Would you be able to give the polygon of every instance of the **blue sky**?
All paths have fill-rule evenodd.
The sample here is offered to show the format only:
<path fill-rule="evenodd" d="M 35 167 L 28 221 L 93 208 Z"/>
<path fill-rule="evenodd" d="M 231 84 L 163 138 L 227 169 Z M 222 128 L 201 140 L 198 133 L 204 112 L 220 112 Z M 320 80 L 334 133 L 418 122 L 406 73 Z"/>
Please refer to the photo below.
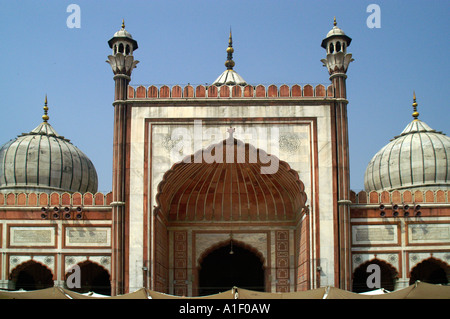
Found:
<path fill-rule="evenodd" d="M 339 26 L 353 39 L 349 49 L 355 60 L 349 67 L 347 83 L 349 104 L 348 111 L 350 142 L 351 188 L 357 191 L 363 189 L 364 171 L 372 156 L 412 120 L 412 91 L 416 91 L 421 119 L 436 130 L 450 134 L 448 104 L 450 60 L 449 24 L 450 0 L 391 1 L 335 0 L 301 1 L 297 0 L 239 0 L 217 1 L 213 0 L 91 1 L 4 1 L 0 2 L 0 18 L 2 29 L 0 56 L 2 60 L 0 135 L 0 144 L 34 128 L 41 122 L 44 97 L 48 94 L 50 122 L 58 133 L 68 138 L 93 161 L 99 176 L 99 191 L 110 191 L 112 175 L 113 97 L 114 84 L 111 68 L 105 61 L 110 52 L 107 42 L 120 27 L 123 18 L 127 29 L 139 43 L 139 49 L 133 54 L 140 62 L 133 73 L 132 84 L 201 84 L 213 82 L 224 69 L 229 30 L 232 26 L 235 69 L 247 82 L 254 84 L 329 83 L 329 75 L 320 61 L 326 54 L 319 44 L 331 28 L 334 15 Z M 369 28 L 366 23 L 368 17 L 367 6 L 373 3 L 380 6 L 381 28 Z M 81 28 L 68 28 L 66 21 L 70 14 L 66 8 L 73 3 L 81 8 Z"/>

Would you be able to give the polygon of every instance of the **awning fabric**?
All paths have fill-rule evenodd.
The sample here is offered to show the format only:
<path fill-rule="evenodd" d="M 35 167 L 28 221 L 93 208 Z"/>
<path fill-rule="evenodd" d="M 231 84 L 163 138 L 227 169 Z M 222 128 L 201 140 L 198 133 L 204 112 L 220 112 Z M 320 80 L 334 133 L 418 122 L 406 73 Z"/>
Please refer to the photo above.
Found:
<path fill-rule="evenodd" d="M 324 288 L 320 288 L 304 291 L 281 293 L 260 292 L 239 288 L 237 288 L 237 299 L 322 299 L 326 291 L 326 287 L 322 287 Z"/>
<path fill-rule="evenodd" d="M 38 290 L 26 291 L 0 291 L 0 299 L 70 299 L 60 288 L 56 287 L 52 287 L 50 288 L 42 289 Z"/>
<path fill-rule="evenodd" d="M 419 281 L 414 284 L 402 289 L 384 294 L 372 295 L 358 294 L 330 286 L 326 299 L 450 299 L 450 286 L 437 285 L 421 282 Z"/>
<path fill-rule="evenodd" d="M 435 285 L 423 282 L 416 282 L 415 286 L 407 296 L 407 299 L 450 299 L 450 286 Z"/>
<path fill-rule="evenodd" d="M 196 297 L 191 297 L 177 296 L 163 293 L 150 290 L 147 290 L 148 294 L 151 299 L 235 299 L 235 288 L 216 294 L 209 295 Z"/>
<path fill-rule="evenodd" d="M 192 297 L 177 296 L 154 291 L 142 288 L 134 292 L 122 295 L 101 297 L 88 296 L 65 289 L 57 287 L 53 287 L 39 290 L 27 291 L 0 291 L 0 299 L 450 299 L 450 286 L 436 285 L 421 282 L 417 282 L 408 287 L 392 292 L 381 294 L 360 294 L 333 287 L 325 287 L 304 291 L 284 293 L 277 293 L 261 292 L 244 289 L 238 287 L 216 294 L 206 296 Z"/>
<path fill-rule="evenodd" d="M 146 288 L 143 288 L 131 293 L 115 296 L 106 296 L 102 297 L 98 296 L 90 296 L 78 293 L 72 291 L 67 289 L 63 289 L 64 293 L 70 297 L 72 299 L 125 299 L 148 299 L 147 292 Z"/>

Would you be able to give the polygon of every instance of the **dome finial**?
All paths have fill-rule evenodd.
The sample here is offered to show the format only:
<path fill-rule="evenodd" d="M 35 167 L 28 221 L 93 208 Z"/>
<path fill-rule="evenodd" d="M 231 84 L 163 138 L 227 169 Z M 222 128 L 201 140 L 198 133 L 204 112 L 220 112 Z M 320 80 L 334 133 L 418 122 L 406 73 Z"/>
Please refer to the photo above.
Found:
<path fill-rule="evenodd" d="M 416 121 L 417 119 L 418 121 L 419 113 L 417 110 L 417 107 L 418 105 L 416 101 L 416 98 L 415 91 L 413 91 L 413 104 L 412 104 L 414 112 L 413 111 L 412 115 Z"/>
<path fill-rule="evenodd" d="M 43 106 L 44 111 L 44 116 L 43 114 L 42 118 L 45 123 L 49 120 L 49 117 L 47 113 L 48 113 L 47 99 L 47 95 L 46 93 L 44 107 Z"/>
<path fill-rule="evenodd" d="M 122 25 L 122 29 L 125 29 L 125 25 L 124 20 L 123 18 Z"/>
<path fill-rule="evenodd" d="M 333 25 L 336 26 L 337 26 L 336 17 L 334 17 L 334 20 Z"/>
<path fill-rule="evenodd" d="M 233 62 L 233 57 L 232 55 L 234 51 L 233 47 L 232 46 L 232 36 L 231 25 L 230 27 L 229 42 L 227 50 L 227 60 L 225 63 L 225 67 L 226 65 L 227 69 L 232 70 L 235 64 L 234 60 Z"/>

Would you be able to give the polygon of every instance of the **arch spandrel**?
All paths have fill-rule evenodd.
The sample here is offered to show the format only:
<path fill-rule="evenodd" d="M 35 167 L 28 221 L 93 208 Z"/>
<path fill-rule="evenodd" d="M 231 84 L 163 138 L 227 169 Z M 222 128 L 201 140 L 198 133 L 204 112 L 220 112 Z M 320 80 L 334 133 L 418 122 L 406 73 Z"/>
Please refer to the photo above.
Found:
<path fill-rule="evenodd" d="M 266 152 L 232 137 L 198 151 L 172 166 L 164 175 L 157 188 L 155 212 L 163 214 L 168 221 L 243 220 L 292 220 L 301 212 L 305 205 L 307 197 L 304 191 L 304 185 L 296 171 L 290 168 L 289 164 Z"/>

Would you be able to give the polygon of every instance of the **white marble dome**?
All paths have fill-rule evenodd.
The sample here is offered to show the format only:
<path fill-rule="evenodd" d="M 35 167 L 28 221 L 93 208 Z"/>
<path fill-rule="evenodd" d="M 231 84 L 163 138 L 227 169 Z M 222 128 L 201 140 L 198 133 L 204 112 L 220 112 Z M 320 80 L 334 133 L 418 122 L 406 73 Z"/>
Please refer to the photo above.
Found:
<path fill-rule="evenodd" d="M 247 84 L 246 82 L 238 73 L 231 69 L 226 69 L 213 83 L 213 85 L 218 85 L 216 86 L 225 85 L 239 85 L 243 86 Z"/>
<path fill-rule="evenodd" d="M 349 46 L 352 40 L 351 38 L 347 36 L 343 30 L 337 26 L 336 18 L 334 18 L 334 25 L 332 29 L 328 32 L 325 39 L 324 38 L 321 45 L 323 48 L 327 48 L 327 43 L 328 43 L 333 39 L 343 40 L 346 44 L 347 48 Z"/>
<path fill-rule="evenodd" d="M 45 121 L 29 133 L 25 133 L 6 143 L 0 148 L 0 192 L 44 192 L 48 193 L 55 192 L 88 192 L 97 193 L 98 181 L 96 169 L 88 157 L 67 139 L 57 134 L 50 124 Z"/>
<path fill-rule="evenodd" d="M 116 32 L 113 37 L 119 37 L 128 38 L 132 39 L 132 35 L 126 30 L 123 27 L 122 29 Z"/>
<path fill-rule="evenodd" d="M 419 188 L 423 190 L 429 189 L 433 190 L 440 189 L 446 190 L 450 189 L 450 138 L 441 132 L 438 132 L 431 128 L 425 123 L 416 118 L 410 123 L 406 127 L 401 134 L 393 139 L 379 151 L 375 155 L 369 163 L 366 170 L 364 182 L 366 191 L 378 191 L 385 190 L 389 191 L 399 189 L 412 189 Z"/>

